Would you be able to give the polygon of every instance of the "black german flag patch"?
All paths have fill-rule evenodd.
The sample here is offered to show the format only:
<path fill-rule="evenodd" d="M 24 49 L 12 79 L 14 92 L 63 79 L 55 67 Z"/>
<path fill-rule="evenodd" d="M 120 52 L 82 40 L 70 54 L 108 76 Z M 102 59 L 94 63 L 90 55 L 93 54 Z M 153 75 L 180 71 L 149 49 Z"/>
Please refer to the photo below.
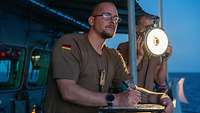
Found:
<path fill-rule="evenodd" d="M 72 46 L 67 44 L 63 44 L 62 47 L 62 49 L 68 50 L 72 50 L 71 49 Z"/>

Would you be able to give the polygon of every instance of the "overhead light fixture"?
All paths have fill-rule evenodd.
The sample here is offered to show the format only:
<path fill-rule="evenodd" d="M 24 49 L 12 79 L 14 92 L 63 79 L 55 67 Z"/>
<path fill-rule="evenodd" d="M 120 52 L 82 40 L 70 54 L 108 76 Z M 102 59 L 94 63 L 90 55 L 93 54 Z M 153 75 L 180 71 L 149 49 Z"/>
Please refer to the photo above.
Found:
<path fill-rule="evenodd" d="M 151 28 L 146 32 L 145 36 L 144 41 L 145 39 L 145 47 L 147 51 L 150 55 L 159 56 L 163 55 L 167 49 L 168 45 L 168 39 L 166 34 L 162 29 L 158 28 Z"/>

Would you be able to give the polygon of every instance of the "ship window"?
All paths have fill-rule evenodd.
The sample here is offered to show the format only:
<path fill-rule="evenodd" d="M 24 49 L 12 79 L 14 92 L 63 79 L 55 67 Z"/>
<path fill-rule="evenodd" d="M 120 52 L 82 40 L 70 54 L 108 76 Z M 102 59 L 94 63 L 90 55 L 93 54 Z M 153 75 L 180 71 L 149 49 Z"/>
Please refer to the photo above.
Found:
<path fill-rule="evenodd" d="M 37 82 L 40 72 L 39 67 L 38 69 L 36 68 L 32 68 L 34 67 L 32 62 L 31 60 L 29 67 L 29 73 L 28 80 L 30 83 L 34 83 Z"/>
<path fill-rule="evenodd" d="M 38 49 L 34 49 L 36 50 L 33 50 L 31 58 L 29 65 L 28 78 L 28 86 L 29 88 L 34 87 L 45 86 L 47 82 L 48 69 L 50 60 L 50 52 Z"/>
<path fill-rule="evenodd" d="M 11 63 L 10 60 L 0 60 L 0 83 L 4 83 L 8 82 L 10 74 Z"/>
<path fill-rule="evenodd" d="M 25 54 L 25 48 L 23 48 L 21 47 L 8 45 L 0 44 L 0 89 L 12 89 L 20 87 L 22 79 L 24 66 Z"/>

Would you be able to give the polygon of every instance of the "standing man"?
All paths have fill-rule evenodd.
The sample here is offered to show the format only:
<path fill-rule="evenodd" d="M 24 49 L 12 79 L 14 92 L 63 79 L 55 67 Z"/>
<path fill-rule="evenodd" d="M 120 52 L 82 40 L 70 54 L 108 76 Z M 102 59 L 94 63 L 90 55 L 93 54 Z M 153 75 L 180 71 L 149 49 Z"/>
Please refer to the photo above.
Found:
<path fill-rule="evenodd" d="M 127 70 L 123 60 L 119 53 L 116 50 L 107 48 L 104 44 L 105 40 L 112 37 L 115 34 L 119 20 L 118 12 L 114 4 L 109 2 L 102 2 L 95 7 L 91 15 L 88 20 L 90 27 L 88 34 L 72 34 L 66 35 L 59 39 L 55 46 L 53 50 L 51 66 L 50 65 L 49 75 L 48 86 L 45 104 L 45 113 L 97 113 L 97 108 L 100 106 L 106 106 L 107 102 L 106 98 L 108 94 L 109 89 L 112 83 L 118 84 L 122 81 L 127 79 Z M 113 105 L 116 106 L 131 106 L 137 104 L 140 100 L 140 92 L 136 90 L 129 90 L 129 91 L 121 93 L 111 95 L 114 96 Z"/>
<path fill-rule="evenodd" d="M 105 40 L 112 37 L 115 34 L 119 20 L 118 12 L 114 4 L 109 2 L 103 2 L 95 6 L 91 15 L 88 20 L 90 28 L 87 34 L 70 34 L 65 36 L 58 40 L 53 50 L 52 60 L 49 72 L 48 86 L 45 104 L 45 113 L 97 113 L 97 108 L 100 106 L 106 106 L 108 102 L 107 101 L 108 96 L 113 98 L 113 106 L 132 106 L 138 103 L 141 99 L 140 92 L 136 90 L 131 89 L 125 92 L 120 93 L 116 94 L 110 94 L 109 90 L 111 86 L 112 82 L 117 85 L 123 81 L 128 79 L 128 72 L 125 64 L 122 57 L 116 50 L 108 48 L 104 45 Z M 171 103 L 169 98 L 162 98 L 162 100 L 169 100 L 162 103 L 167 106 L 165 111 L 170 112 L 171 108 Z"/>
<path fill-rule="evenodd" d="M 165 55 L 166 56 L 151 56 L 143 50 L 144 48 L 143 32 L 150 26 L 151 26 L 155 23 L 153 23 L 152 15 L 148 14 L 149 13 L 142 12 L 141 14 L 136 16 L 136 30 L 137 38 L 137 64 L 138 82 L 138 86 L 153 91 L 155 85 L 157 88 L 156 90 L 160 92 L 164 92 L 167 90 L 166 79 L 167 74 L 166 70 L 167 60 L 170 55 L 171 55 L 172 51 L 172 50 L 171 46 L 168 47 L 166 52 Z M 127 42 L 123 42 L 125 43 L 121 43 L 118 47 L 119 52 L 121 53 L 126 62 L 128 68 L 129 66 L 129 43 Z M 155 98 L 153 98 L 149 96 L 146 97 L 148 98 L 144 98 L 142 99 L 144 103 L 147 103 L 156 101 Z"/>

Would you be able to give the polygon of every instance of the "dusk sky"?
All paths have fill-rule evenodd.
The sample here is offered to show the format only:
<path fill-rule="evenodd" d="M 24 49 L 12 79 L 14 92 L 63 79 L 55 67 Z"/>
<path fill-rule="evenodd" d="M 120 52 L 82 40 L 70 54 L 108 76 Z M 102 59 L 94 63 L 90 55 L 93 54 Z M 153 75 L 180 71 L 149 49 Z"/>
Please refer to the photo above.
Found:
<path fill-rule="evenodd" d="M 169 60 L 168 67 L 168 71 L 171 72 L 200 72 L 200 0 L 163 0 L 163 18 L 164 28 L 167 34 L 171 44 L 173 47 L 173 53 Z M 145 11 L 152 14 L 157 15 L 158 15 L 158 0 L 140 0 L 140 4 Z M 118 35 L 110 41 L 106 42 L 112 47 L 116 48 L 119 42 L 123 42 L 127 40 L 128 35 L 122 34 L 124 35 Z"/>

